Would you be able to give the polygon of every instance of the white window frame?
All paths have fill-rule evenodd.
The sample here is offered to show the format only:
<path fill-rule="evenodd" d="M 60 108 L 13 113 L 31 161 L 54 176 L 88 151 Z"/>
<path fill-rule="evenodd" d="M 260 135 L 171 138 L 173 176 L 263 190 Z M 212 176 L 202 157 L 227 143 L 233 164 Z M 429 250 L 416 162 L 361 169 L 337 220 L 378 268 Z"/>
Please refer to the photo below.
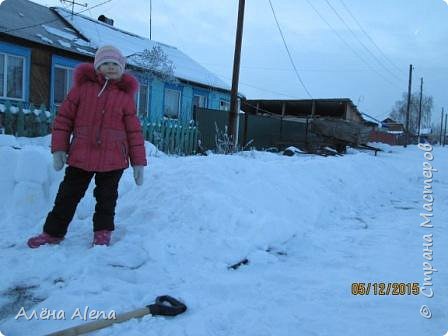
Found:
<path fill-rule="evenodd" d="M 208 97 L 205 95 L 199 94 L 195 94 L 194 93 L 193 98 L 198 97 L 199 97 L 199 102 L 200 104 L 201 96 L 204 100 L 204 106 L 200 106 L 198 105 L 199 108 L 208 108 Z"/>
<path fill-rule="evenodd" d="M 219 110 L 224 111 L 230 111 L 230 102 L 223 99 L 220 99 L 220 101 Z"/>
<path fill-rule="evenodd" d="M 56 103 L 55 99 L 56 99 L 55 89 L 56 89 L 55 83 L 56 79 L 56 70 L 57 68 L 72 72 L 71 78 L 70 76 L 66 76 L 66 83 L 67 92 L 65 92 L 64 97 L 65 98 L 70 90 L 72 86 L 73 85 L 71 85 L 73 81 L 69 79 L 73 79 L 74 69 L 74 68 L 57 64 L 55 64 L 54 67 L 53 85 L 52 86 L 54 91 L 53 94 L 53 105 L 58 107 L 60 106 L 62 102 L 60 103 Z"/>
<path fill-rule="evenodd" d="M 181 91 L 179 90 L 167 88 L 165 88 L 164 99 L 164 109 L 163 113 L 165 117 L 171 118 L 175 118 L 175 119 L 179 118 L 179 117 L 181 110 Z M 176 116 L 172 115 L 167 115 L 166 112 L 166 94 L 170 91 L 175 93 L 178 95 L 177 112 Z"/>
<path fill-rule="evenodd" d="M 149 115 L 150 111 L 149 112 L 150 102 L 150 93 L 151 85 L 147 84 L 144 84 L 140 83 L 139 88 L 137 94 L 136 104 L 137 114 L 140 118 L 140 100 L 141 88 L 142 86 L 146 86 L 147 90 L 146 97 L 147 101 L 146 112 L 146 116 L 148 119 Z"/>
<path fill-rule="evenodd" d="M 4 55 L 4 72 L 3 85 L 3 89 L 4 91 L 2 95 L 0 95 L 0 98 L 17 101 L 25 101 L 25 86 L 26 64 L 26 57 L 18 55 L 2 52 L 0 52 L 1 55 Z M 8 58 L 9 56 L 13 57 L 20 58 L 23 60 L 22 82 L 22 97 L 20 98 L 7 97 L 7 87 L 8 65 Z"/>

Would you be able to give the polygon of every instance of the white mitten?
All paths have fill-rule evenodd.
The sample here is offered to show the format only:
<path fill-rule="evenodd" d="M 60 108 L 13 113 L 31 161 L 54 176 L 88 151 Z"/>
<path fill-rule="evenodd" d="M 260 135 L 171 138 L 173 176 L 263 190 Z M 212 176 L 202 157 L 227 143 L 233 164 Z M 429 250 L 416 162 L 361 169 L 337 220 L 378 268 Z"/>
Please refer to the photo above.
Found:
<path fill-rule="evenodd" d="M 138 185 L 139 186 L 143 184 L 144 168 L 144 166 L 140 166 L 136 165 L 138 166 L 133 166 L 133 169 L 134 177 L 136 185 Z"/>
<path fill-rule="evenodd" d="M 66 157 L 66 152 L 64 151 L 57 151 L 53 153 L 53 164 L 54 168 L 56 171 L 60 171 L 64 166 L 66 162 L 67 158 Z"/>

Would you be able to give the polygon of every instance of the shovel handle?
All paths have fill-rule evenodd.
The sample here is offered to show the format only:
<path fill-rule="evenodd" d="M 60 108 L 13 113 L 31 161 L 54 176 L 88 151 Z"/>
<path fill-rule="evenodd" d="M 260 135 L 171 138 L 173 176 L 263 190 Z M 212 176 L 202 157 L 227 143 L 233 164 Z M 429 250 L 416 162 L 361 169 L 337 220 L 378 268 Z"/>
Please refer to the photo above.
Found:
<path fill-rule="evenodd" d="M 137 309 L 132 311 L 117 315 L 115 319 L 103 319 L 86 323 L 73 327 L 62 330 L 46 335 L 47 336 L 75 336 L 80 335 L 108 327 L 115 323 L 120 323 L 129 320 L 129 319 L 142 317 L 151 313 L 147 306 L 143 308 Z"/>
<path fill-rule="evenodd" d="M 143 308 L 137 309 L 132 311 L 117 315 L 115 319 L 104 319 L 87 323 L 48 334 L 45 336 L 76 336 L 105 328 L 115 323 L 120 323 L 135 318 L 139 318 L 149 314 L 153 315 L 174 316 L 185 312 L 187 308 L 185 304 L 168 295 L 156 297 L 156 302 Z"/>

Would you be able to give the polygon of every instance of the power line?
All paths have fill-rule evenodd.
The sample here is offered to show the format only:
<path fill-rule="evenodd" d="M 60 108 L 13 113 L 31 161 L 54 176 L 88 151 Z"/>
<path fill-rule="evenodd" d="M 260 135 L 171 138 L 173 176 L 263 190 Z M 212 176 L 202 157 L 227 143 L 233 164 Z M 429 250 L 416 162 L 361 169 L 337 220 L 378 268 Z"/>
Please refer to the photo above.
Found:
<path fill-rule="evenodd" d="M 267 92 L 272 93 L 286 97 L 291 98 L 297 99 L 297 98 L 287 94 L 270 90 L 256 86 L 243 82 L 240 81 L 240 84 L 246 86 L 250 87 L 263 91 Z M 231 78 L 218 74 L 217 74 L 221 79 L 226 80 L 230 80 Z"/>
<path fill-rule="evenodd" d="M 394 67 L 398 70 L 401 76 L 403 76 L 402 71 L 402 69 L 401 69 L 390 60 L 377 44 L 373 39 L 365 30 L 363 27 L 352 13 L 348 7 L 344 2 L 345 1 L 341 0 L 340 1 L 346 10 L 361 30 L 364 34 L 371 42 L 377 49 L 379 52 L 384 58 L 387 61 Z"/>
<path fill-rule="evenodd" d="M 385 77 L 374 68 L 372 68 L 370 64 L 354 49 L 352 48 L 350 44 L 348 44 L 334 28 L 320 13 L 315 7 L 309 0 L 306 0 L 306 1 L 316 13 L 330 28 L 336 35 L 353 53 L 365 64 L 374 72 L 381 77 L 386 81 L 393 86 L 396 86 L 396 84 L 392 82 L 386 77 Z"/>
<path fill-rule="evenodd" d="M 374 53 L 372 53 L 370 49 L 360 40 L 343 18 L 334 7 L 328 0 L 324 0 L 339 19 L 340 19 L 345 26 L 353 36 L 359 43 L 367 52 L 367 53 L 371 55 L 380 66 L 388 72 L 396 79 L 401 82 L 401 79 L 400 79 L 386 67 L 384 65 L 377 57 Z"/>
<path fill-rule="evenodd" d="M 45 21 L 35 24 L 11 29 L 7 29 L 0 32 L 4 33 L 8 33 L 21 30 L 35 27 L 54 22 L 61 20 L 58 16 L 57 18 L 50 20 Z M 105 4 L 112 1 L 113 0 L 107 0 L 105 1 L 93 6 L 78 12 L 74 13 L 76 15 L 95 8 Z M 66 19 L 72 16 L 72 14 L 68 14 L 67 16 L 63 15 L 60 15 L 65 19 Z"/>
<path fill-rule="evenodd" d="M 288 47 L 284 36 L 276 16 L 271 0 L 269 0 L 269 3 L 275 20 L 279 31 L 281 36 L 288 55 L 297 77 L 302 86 L 310 98 L 312 98 L 312 96 L 306 87 L 300 75 L 299 74 L 297 69 L 295 65 Z"/>
<path fill-rule="evenodd" d="M 297 99 L 297 97 L 294 97 L 290 95 L 283 93 L 275 91 L 269 90 L 250 84 L 242 82 L 240 82 L 242 85 L 253 88 L 258 90 L 267 92 L 272 93 L 278 95 L 279 95 L 290 98 Z"/>
<path fill-rule="evenodd" d="M 344 73 L 347 72 L 360 72 L 371 71 L 371 69 L 365 68 L 336 68 L 328 69 L 320 68 L 322 69 L 316 68 L 309 68 L 311 69 L 304 68 L 300 68 L 298 69 L 302 72 L 329 72 L 327 73 L 340 72 Z M 241 68 L 248 69 L 258 70 L 275 71 L 281 71 L 285 72 L 290 71 L 290 68 L 277 68 L 273 67 L 255 66 L 241 66 Z M 207 62 L 206 62 L 201 62 L 201 64 L 203 64 L 213 66 L 221 67 L 223 68 L 228 66 L 224 64 L 211 63 Z"/>

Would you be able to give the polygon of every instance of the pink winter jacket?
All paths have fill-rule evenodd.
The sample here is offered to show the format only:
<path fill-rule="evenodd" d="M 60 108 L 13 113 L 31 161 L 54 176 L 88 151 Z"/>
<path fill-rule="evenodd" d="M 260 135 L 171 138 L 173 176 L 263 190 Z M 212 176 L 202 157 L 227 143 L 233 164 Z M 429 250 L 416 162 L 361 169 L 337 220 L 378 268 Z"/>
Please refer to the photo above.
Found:
<path fill-rule="evenodd" d="M 83 63 L 74 70 L 74 86 L 70 91 L 61 106 L 52 127 L 51 151 L 65 151 L 68 155 L 68 165 L 80 168 L 87 171 L 101 172 L 129 168 L 129 159 L 132 165 L 147 165 L 143 136 L 137 115 L 133 96 L 138 88 L 138 82 L 134 77 L 126 73 L 118 80 L 106 80 L 103 75 L 95 71 L 93 64 Z M 73 137 L 70 143 L 70 136 L 73 132 Z"/>

